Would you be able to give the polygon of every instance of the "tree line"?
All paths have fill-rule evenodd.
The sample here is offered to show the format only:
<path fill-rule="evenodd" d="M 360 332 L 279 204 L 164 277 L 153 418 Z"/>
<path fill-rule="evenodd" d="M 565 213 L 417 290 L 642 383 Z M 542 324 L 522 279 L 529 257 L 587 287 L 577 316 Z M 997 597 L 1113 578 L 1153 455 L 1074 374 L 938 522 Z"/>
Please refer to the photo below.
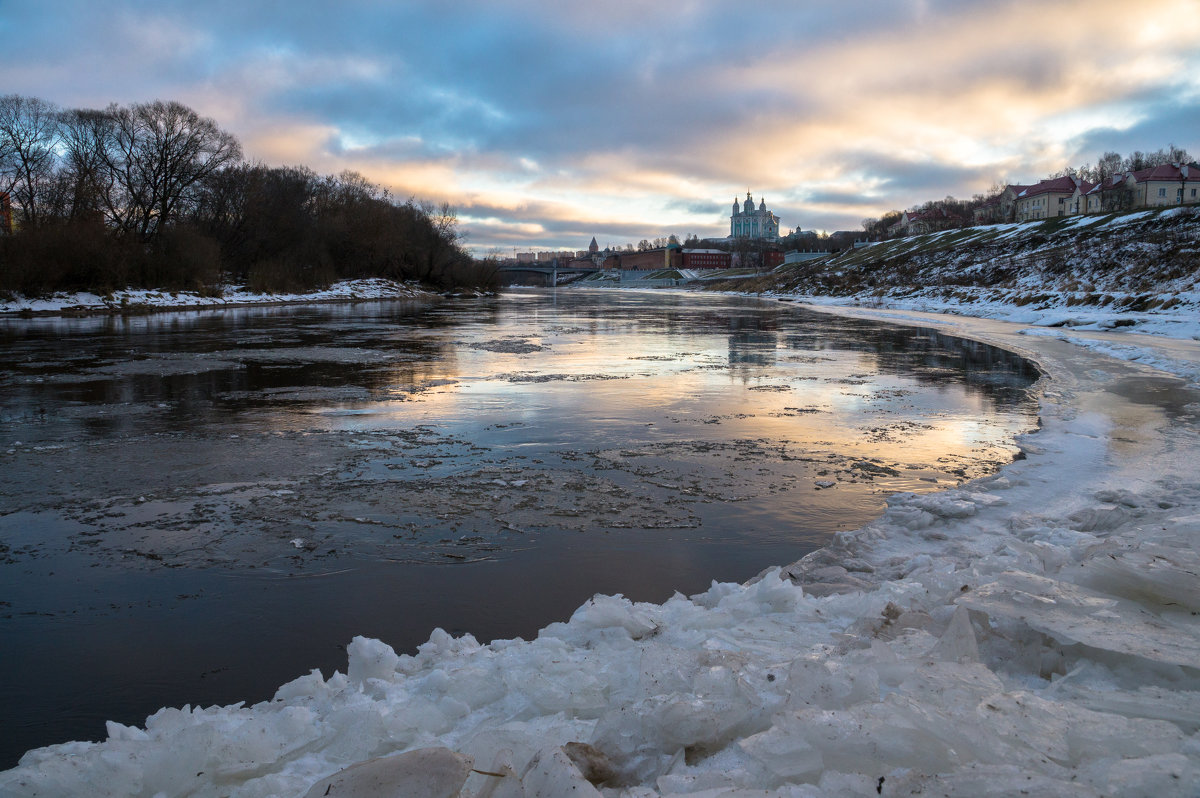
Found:
<path fill-rule="evenodd" d="M 1192 156 L 1183 148 L 1171 144 L 1167 147 L 1151 152 L 1135 151 L 1126 156 L 1114 151 L 1104 152 L 1095 165 L 1087 163 L 1077 167 L 1067 167 L 1046 177 L 1047 180 L 1065 176 L 1073 176 L 1092 183 L 1098 183 L 1114 175 L 1134 171 L 1138 171 L 1172 163 L 1185 164 L 1192 162 Z"/>
<path fill-rule="evenodd" d="M 129 287 L 197 290 L 214 296 L 229 282 L 261 291 L 312 290 L 342 279 L 373 277 L 419 281 L 440 288 L 491 285 L 495 267 L 475 261 L 464 249 L 454 208 L 410 199 L 400 201 L 355 171 L 323 176 L 304 166 L 270 167 L 245 161 L 239 141 L 212 120 L 177 102 L 161 101 L 94 109 L 63 109 L 36 97 L 0 96 L 0 194 L 11 208 L 12 230 L 0 237 L 0 290 L 35 296 L 58 290 L 106 291 Z"/>
<path fill-rule="evenodd" d="M 1095 164 L 1086 163 L 1076 167 L 1066 167 L 1044 178 L 1048 180 L 1066 176 L 1076 177 L 1091 183 L 1099 183 L 1114 175 L 1174 163 L 1190 163 L 1193 159 L 1186 149 L 1171 145 L 1152 152 L 1135 151 L 1124 156 L 1114 151 L 1105 152 Z M 929 224 L 931 229 L 962 227 L 971 225 L 975 210 L 991 198 L 1002 193 L 1008 184 L 1004 181 L 996 181 L 988 192 L 974 195 L 971 199 L 956 199 L 952 195 L 940 200 L 931 200 L 907 209 L 913 213 L 932 213 L 939 217 Z M 862 228 L 871 237 L 877 239 L 887 238 L 891 229 L 901 220 L 902 211 L 892 210 L 880 217 L 863 219 Z"/>

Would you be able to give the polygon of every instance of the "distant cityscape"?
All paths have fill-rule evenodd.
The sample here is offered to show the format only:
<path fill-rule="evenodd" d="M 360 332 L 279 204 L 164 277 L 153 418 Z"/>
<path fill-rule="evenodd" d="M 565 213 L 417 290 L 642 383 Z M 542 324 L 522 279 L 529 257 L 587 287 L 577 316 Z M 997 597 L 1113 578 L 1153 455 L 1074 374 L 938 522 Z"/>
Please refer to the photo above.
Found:
<path fill-rule="evenodd" d="M 779 235 L 781 219 L 767 208 L 765 199 L 760 199 L 756 209 L 752 193 L 748 191 L 743 205 L 736 197 L 733 202 L 729 236 L 718 238 L 688 237 L 681 243 L 676 235 L 626 245 L 620 248 L 609 246 L 601 250 L 594 236 L 586 250 L 561 250 L 517 252 L 510 258 L 499 259 L 504 264 L 557 264 L 570 269 L 597 268 L 608 270 L 715 270 L 746 267 L 773 268 L 785 262 L 785 251 L 803 246 L 808 252 L 829 251 L 829 246 L 841 248 L 863 237 L 861 232 L 843 231 L 823 236 L 814 231 L 804 231 L 799 228 L 783 237 Z M 827 249 L 819 250 L 823 243 Z"/>
<path fill-rule="evenodd" d="M 1095 166 L 1074 167 L 1035 183 L 995 185 L 991 191 L 963 201 L 948 197 L 862 221 L 862 229 L 823 233 L 798 227 L 781 236 L 782 219 L 767 207 L 766 200 L 747 191 L 744 201 L 735 197 L 729 219 L 729 236 L 703 239 L 692 236 L 680 242 L 676 235 L 601 249 L 594 236 L 587 249 L 514 252 L 511 257 L 497 258 L 503 264 L 556 264 L 568 269 L 595 268 L 618 270 L 772 268 L 779 265 L 846 249 L 860 243 L 987 224 L 1016 223 L 1082 214 L 1118 212 L 1143 208 L 1200 203 L 1200 167 L 1185 150 L 1172 146 L 1151 153 L 1135 152 L 1125 158 L 1114 152 L 1105 153 Z"/>

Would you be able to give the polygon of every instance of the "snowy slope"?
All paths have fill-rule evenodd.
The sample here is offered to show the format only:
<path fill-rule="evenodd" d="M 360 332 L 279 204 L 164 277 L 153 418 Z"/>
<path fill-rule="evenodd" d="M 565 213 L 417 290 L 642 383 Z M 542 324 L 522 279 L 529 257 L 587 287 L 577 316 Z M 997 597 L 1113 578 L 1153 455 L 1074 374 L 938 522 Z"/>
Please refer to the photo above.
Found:
<path fill-rule="evenodd" d="M 1200 395 L 1157 369 L 1200 378 L 1200 342 L 1072 331 L 1073 342 L 1011 323 L 903 312 L 905 318 L 1023 352 L 1050 374 L 1040 385 L 1042 429 L 1020 440 L 1024 456 L 996 475 L 942 494 L 894 496 L 882 517 L 795 564 L 769 570 L 747 585 L 715 584 L 706 593 L 651 606 L 599 595 L 531 641 L 498 641 L 486 646 L 436 630 L 416 656 L 397 656 L 384 642 L 355 638 L 345 673 L 306 675 L 280 688 L 274 700 L 249 707 L 162 709 L 140 729 L 111 724 L 104 744 L 68 743 L 28 753 L 16 769 L 0 774 L 0 795 L 346 795 L 583 796 L 732 795 L 1193 796 L 1200 792 L 1200 481 Z M 889 313 L 852 308 L 838 312 L 887 318 Z M 1156 386 L 1155 399 L 1130 388 Z"/>
<path fill-rule="evenodd" d="M 721 289 L 813 297 L 817 301 L 958 313 L 1046 326 L 1106 329 L 1119 326 L 1179 336 L 1178 319 L 1193 320 L 1200 314 L 1200 208 L 1188 207 L 1118 214 L 1070 217 L 1036 222 L 966 228 L 876 243 L 828 258 L 781 268 L 768 276 Z"/>

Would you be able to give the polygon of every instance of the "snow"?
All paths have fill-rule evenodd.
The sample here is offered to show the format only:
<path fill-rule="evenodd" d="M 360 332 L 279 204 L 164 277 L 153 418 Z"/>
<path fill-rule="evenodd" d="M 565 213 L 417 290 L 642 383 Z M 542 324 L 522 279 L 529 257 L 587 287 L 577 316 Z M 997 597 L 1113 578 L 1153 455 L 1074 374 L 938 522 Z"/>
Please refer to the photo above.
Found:
<path fill-rule="evenodd" d="M 221 296 L 203 296 L 193 291 L 164 291 L 144 289 L 125 289 L 103 296 L 87 292 L 59 293 L 49 297 L 32 299 L 20 296 L 8 299 L 0 298 L 0 313 L 118 312 L 143 309 L 212 308 L 251 305 L 314 302 L 390 299 L 428 298 L 430 294 L 417 283 L 401 283 L 380 278 L 341 281 L 323 290 L 305 293 L 266 293 L 254 292 L 243 286 L 228 286 L 223 289 Z"/>
<path fill-rule="evenodd" d="M 273 700 L 250 706 L 163 708 L 137 729 L 110 722 L 106 742 L 60 744 L 27 753 L 17 768 L 0 774 L 2 795 L 267 796 L 271 795 L 654 796 L 853 796 L 929 794 L 967 796 L 1195 796 L 1200 788 L 1200 580 L 1199 402 L 1183 385 L 1200 375 L 1200 321 L 1183 318 L 1155 329 L 1156 336 L 1088 330 L 1036 330 L 1023 323 L 920 312 L 823 305 L 824 312 L 917 323 L 1021 352 L 1041 365 L 1041 429 L 1017 440 L 1024 456 L 994 475 L 939 494 L 895 494 L 882 517 L 860 529 L 838 533 L 826 548 L 742 584 L 714 584 L 702 594 L 649 605 L 600 594 L 532 640 L 502 640 L 486 645 L 436 629 L 414 655 L 399 655 L 384 642 L 357 637 L 348 645 L 346 672 L 306 674 L 280 687 Z M 1173 402 L 1126 398 L 1119 388 L 1130 381 L 1160 385 Z"/>
<path fill-rule="evenodd" d="M 1103 331 L 1130 328 L 1139 332 L 1175 338 L 1192 338 L 1200 341 L 1200 291 L 1181 291 L 1168 294 L 1177 302 L 1175 308 L 1142 312 L 1121 311 L 1108 306 L 1071 306 L 1069 293 L 1038 304 L 1016 305 L 1002 297 L 995 300 L 946 297 L 932 292 L 880 298 L 795 296 L 796 300 L 825 307 L 835 307 L 850 303 L 887 311 L 913 311 L 936 314 L 952 314 L 1001 320 L 1026 325 L 1050 328 L 1026 334 L 1065 336 L 1063 330 L 1078 331 Z"/>
<path fill-rule="evenodd" d="M 1089 216 L 1081 216 L 1071 217 L 1067 224 L 1068 226 L 1076 228 L 1083 228 L 1099 222 L 1105 219 L 1103 215 L 1093 215 Z"/>
<path fill-rule="evenodd" d="M 1191 206 L 1054 218 L 1040 221 L 974 227 L 939 235 L 934 234 L 880 242 L 870 256 L 848 251 L 823 262 L 776 270 L 772 295 L 819 304 L 856 304 L 869 307 L 939 312 L 986 317 L 1046 327 L 1092 330 L 1127 328 L 1175 337 L 1194 337 L 1200 312 L 1200 275 L 1195 266 L 1200 244 L 1200 208 Z"/>

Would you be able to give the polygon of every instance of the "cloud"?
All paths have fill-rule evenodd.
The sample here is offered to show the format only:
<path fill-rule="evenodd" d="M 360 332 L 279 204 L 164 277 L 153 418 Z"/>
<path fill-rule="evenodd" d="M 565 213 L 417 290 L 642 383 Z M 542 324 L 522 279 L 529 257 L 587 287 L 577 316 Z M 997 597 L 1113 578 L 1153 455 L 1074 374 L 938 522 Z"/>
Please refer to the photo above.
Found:
<path fill-rule="evenodd" d="M 5 7 L 6 48 L 0 55 L 7 89 L 78 107 L 170 97 L 190 104 L 242 138 L 248 157 L 271 163 L 303 163 L 325 173 L 354 168 L 402 196 L 414 195 L 458 205 L 475 246 L 584 246 L 596 230 L 621 242 L 689 232 L 715 236 L 726 233 L 729 198 L 750 188 L 782 216 L 786 227 L 853 228 L 862 217 L 952 194 L 965 198 L 1003 177 L 1030 180 L 1105 151 L 1154 150 L 1171 142 L 1200 152 L 1200 54 L 1172 21 L 1194 16 L 1194 0 L 1049 0 L 1037 4 L 1004 0 L 919 0 L 882 4 L 868 0 L 766 7 L 703 0 L 654 5 L 632 0 L 577 5 L 538 0 L 392 3 L 352 0 L 336 7 L 299 0 L 286 4 L 120 0 L 44 0 Z"/>
<path fill-rule="evenodd" d="M 1156 150 L 1171 143 L 1184 146 L 1194 158 L 1200 158 L 1200 142 L 1196 138 L 1194 131 L 1200 131 L 1200 92 L 1193 86 L 1168 86 L 1147 98 L 1144 104 L 1135 112 L 1117 117 L 1083 132 L 1072 140 L 1073 160 L 1094 162 L 1103 152 L 1114 151 L 1125 154 L 1135 150 Z"/>

